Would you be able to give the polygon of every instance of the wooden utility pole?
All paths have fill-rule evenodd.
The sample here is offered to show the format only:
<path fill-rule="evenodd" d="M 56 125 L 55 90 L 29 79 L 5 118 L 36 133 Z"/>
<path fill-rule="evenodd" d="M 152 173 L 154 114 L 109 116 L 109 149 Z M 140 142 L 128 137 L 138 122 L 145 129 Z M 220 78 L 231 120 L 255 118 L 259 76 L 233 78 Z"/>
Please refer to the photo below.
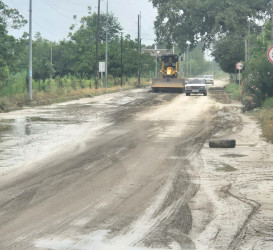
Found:
<path fill-rule="evenodd" d="M 98 80 L 99 76 L 98 59 L 98 55 L 99 39 L 99 32 L 100 24 L 99 26 L 100 22 L 100 0 L 98 0 L 98 5 L 97 22 L 96 39 L 96 57 L 95 64 L 96 62 L 95 69 L 95 88 L 98 89 Z"/>

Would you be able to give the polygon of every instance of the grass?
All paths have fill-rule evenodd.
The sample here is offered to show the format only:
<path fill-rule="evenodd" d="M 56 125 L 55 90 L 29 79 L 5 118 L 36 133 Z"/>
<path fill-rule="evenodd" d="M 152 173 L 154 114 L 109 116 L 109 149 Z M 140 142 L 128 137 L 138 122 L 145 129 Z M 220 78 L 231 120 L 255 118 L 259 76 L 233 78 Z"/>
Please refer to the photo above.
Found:
<path fill-rule="evenodd" d="M 231 94 L 233 99 L 238 100 L 240 100 L 240 86 L 237 84 L 233 84 L 235 83 L 227 85 L 225 89 L 227 93 Z"/>
<path fill-rule="evenodd" d="M 262 136 L 266 138 L 267 141 L 273 143 L 273 108 L 263 108 L 265 109 L 260 109 L 256 116 L 257 116 L 261 124 L 262 132 Z"/>
<path fill-rule="evenodd" d="M 260 122 L 262 130 L 262 136 L 269 142 L 273 143 L 273 98 L 269 98 L 265 100 L 265 101 L 262 108 L 257 110 L 256 112 L 250 112 L 249 114 L 253 115 L 256 119 Z M 240 100 L 240 86 L 237 84 L 230 84 L 226 86 L 226 92 L 231 94 L 232 98 L 236 100 Z"/>
<path fill-rule="evenodd" d="M 23 107 L 28 105 L 32 106 L 52 104 L 80 98 L 89 97 L 130 89 L 138 87 L 137 84 L 137 79 L 133 78 L 127 80 L 122 87 L 118 85 L 113 84 L 113 81 L 109 81 L 108 88 L 106 89 L 102 87 L 100 81 L 98 89 L 95 88 L 95 84 L 94 80 L 84 80 L 73 78 L 71 79 L 65 78 L 52 80 L 48 80 L 44 82 L 37 82 L 33 81 L 32 102 L 28 101 L 28 96 L 25 88 L 22 92 L 22 87 L 19 93 L 14 93 L 12 87 L 14 86 L 9 86 L 10 91 L 7 91 L 7 87 L 1 92 L 2 98 L 0 95 L 0 112 L 7 112 L 13 110 L 19 109 Z M 149 85 L 150 83 L 149 79 L 145 79 L 143 78 L 141 82 L 141 86 Z"/>

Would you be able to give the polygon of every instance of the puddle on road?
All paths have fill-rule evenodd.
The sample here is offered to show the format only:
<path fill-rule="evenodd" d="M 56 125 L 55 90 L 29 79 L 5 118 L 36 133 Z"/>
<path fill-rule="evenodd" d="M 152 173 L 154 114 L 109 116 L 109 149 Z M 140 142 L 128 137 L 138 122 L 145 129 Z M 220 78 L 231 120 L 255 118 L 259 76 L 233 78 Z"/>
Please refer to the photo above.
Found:
<path fill-rule="evenodd" d="M 216 170 L 218 172 L 233 172 L 239 170 L 235 168 L 230 165 L 223 163 L 222 162 L 221 166 L 217 167 Z"/>
<path fill-rule="evenodd" d="M 111 241 L 110 239 L 107 239 L 110 231 L 106 230 L 98 230 L 88 235 L 74 236 L 73 239 L 63 239 L 56 237 L 52 235 L 47 240 L 46 238 L 37 240 L 34 243 L 35 247 L 38 248 L 53 250 L 65 249 L 84 250 L 97 249 L 102 249 L 107 250 L 105 249 L 118 250 L 148 250 L 152 248 L 142 246 L 132 246 L 126 241 L 120 241 L 116 242 L 116 240 Z M 163 250 L 165 249 L 159 248 L 153 248 L 155 250 Z M 171 249 L 178 249 L 176 248 L 168 248 Z"/>
<path fill-rule="evenodd" d="M 64 106 L 56 109 L 47 108 L 37 109 L 34 114 L 32 109 L 30 113 L 26 110 L 19 111 L 14 115 L 14 119 L 5 119 L 5 117 L 11 117 L 9 113 L 1 115 L 0 124 L 0 168 L 12 167 L 24 162 L 38 159 L 41 156 L 46 154 L 52 148 L 56 146 L 75 139 L 86 127 L 86 122 L 92 120 L 92 117 L 88 118 L 84 115 L 84 111 L 74 110 L 69 107 Z"/>
<path fill-rule="evenodd" d="M 249 155 L 237 154 L 223 154 L 225 155 L 220 155 L 221 157 L 234 158 L 242 157 L 246 157 Z"/>

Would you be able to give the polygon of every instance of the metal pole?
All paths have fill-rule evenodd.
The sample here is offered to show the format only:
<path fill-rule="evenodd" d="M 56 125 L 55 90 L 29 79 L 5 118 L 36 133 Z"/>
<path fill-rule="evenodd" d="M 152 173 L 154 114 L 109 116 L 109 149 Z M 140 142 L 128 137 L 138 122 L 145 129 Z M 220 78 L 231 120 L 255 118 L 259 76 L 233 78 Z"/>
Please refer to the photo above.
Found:
<path fill-rule="evenodd" d="M 52 47 L 52 43 L 51 45 L 50 57 L 51 67 L 53 63 L 53 56 Z M 52 73 L 50 73 L 50 79 L 52 79 Z"/>
<path fill-rule="evenodd" d="M 158 57 L 156 53 L 156 60 L 155 73 L 155 77 L 157 77 L 158 65 L 157 66 L 158 62 Z"/>
<path fill-rule="evenodd" d="M 272 8 L 272 18 L 271 19 L 272 25 L 271 30 L 272 28 L 271 33 L 271 44 L 273 47 L 273 0 L 271 0 Z"/>
<path fill-rule="evenodd" d="M 32 0 L 30 0 L 29 3 L 29 58 L 28 75 L 28 96 L 30 101 L 32 101 Z"/>
<path fill-rule="evenodd" d="M 98 63 L 98 55 L 99 39 L 99 31 L 100 25 L 99 27 L 100 17 L 100 0 L 98 0 L 98 6 L 97 23 L 96 40 L 96 59 L 95 64 L 96 62 L 95 69 L 95 86 L 97 90 L 98 88 L 98 80 L 99 76 Z"/>
<path fill-rule="evenodd" d="M 138 15 L 138 52 L 139 56 L 138 63 L 138 85 L 140 85 L 140 51 L 141 53 L 140 48 L 140 15 Z"/>
<path fill-rule="evenodd" d="M 52 46 L 51 44 L 51 56 L 50 54 L 51 63 L 51 65 L 53 61 L 52 57 L 53 59 Z"/>
<path fill-rule="evenodd" d="M 189 52 L 189 57 L 190 63 L 189 61 L 190 67 L 190 78 L 192 74 L 191 60 L 191 52 Z"/>
<path fill-rule="evenodd" d="M 123 34 L 121 31 L 121 88 L 123 85 Z"/>
<path fill-rule="evenodd" d="M 107 17 L 106 22 L 106 42 L 105 57 L 105 88 L 109 87 L 108 86 L 108 20 L 109 22 L 108 15 L 108 0 L 107 0 L 106 13 Z"/>
<path fill-rule="evenodd" d="M 187 77 L 189 77 L 189 44 L 187 47 Z"/>
<path fill-rule="evenodd" d="M 251 31 L 251 24 L 249 19 L 249 23 L 248 38 L 248 63 L 250 60 L 250 52 L 251 54 L 250 49 L 251 43 L 250 39 Z"/>

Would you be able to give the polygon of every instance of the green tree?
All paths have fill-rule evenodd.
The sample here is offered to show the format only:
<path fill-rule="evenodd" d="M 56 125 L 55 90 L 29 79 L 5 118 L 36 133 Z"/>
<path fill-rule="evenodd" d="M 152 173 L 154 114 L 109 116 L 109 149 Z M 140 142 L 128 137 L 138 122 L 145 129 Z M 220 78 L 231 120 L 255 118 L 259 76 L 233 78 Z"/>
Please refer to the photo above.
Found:
<path fill-rule="evenodd" d="M 272 65 L 267 58 L 267 52 L 271 45 L 271 23 L 268 21 L 262 34 L 258 36 L 252 37 L 251 57 L 245 73 L 245 78 L 243 82 L 242 93 L 242 101 L 244 105 L 247 110 L 255 108 L 260 107 L 267 98 L 273 97 L 273 69 Z"/>
<path fill-rule="evenodd" d="M 77 24 L 75 24 L 70 27 L 71 31 L 69 34 L 69 38 L 70 38 L 74 46 L 74 52 L 71 59 L 74 62 L 73 71 L 80 74 L 88 74 L 89 76 L 95 73 L 95 49 L 96 41 L 97 13 L 92 13 L 90 8 L 89 11 L 89 15 L 85 17 L 81 18 L 79 27 L 77 30 Z M 121 27 L 116 17 L 112 14 L 110 14 L 109 17 L 108 33 L 109 43 L 116 39 L 116 36 L 121 32 Z M 100 45 L 99 56 L 99 60 L 104 60 L 104 47 L 101 46 L 105 43 L 106 33 L 106 20 L 107 16 L 105 14 L 101 14 L 100 19 L 100 26 L 99 39 Z"/>
<path fill-rule="evenodd" d="M 220 66 L 223 71 L 230 74 L 235 73 L 235 67 L 236 63 L 244 60 L 245 56 L 245 49 L 244 38 L 236 33 L 235 34 L 231 34 L 220 39 L 214 43 L 213 48 L 212 56 L 214 56 L 215 60 Z"/>
<path fill-rule="evenodd" d="M 219 36 L 234 33 L 234 31 L 238 30 L 238 25 L 243 33 L 247 30 L 249 17 L 250 18 L 257 20 L 263 19 L 265 15 L 270 9 L 270 0 L 243 0 L 239 1 L 235 0 L 222 1 L 216 0 L 197 0 L 193 1 L 187 0 L 150 0 L 159 12 L 155 22 L 155 27 L 158 40 L 166 42 L 170 45 L 173 41 L 179 46 L 180 50 L 185 51 L 187 41 L 191 41 L 191 47 L 195 47 L 201 40 L 205 47 L 209 47 L 212 42 L 218 39 Z"/>
<path fill-rule="evenodd" d="M 44 84 L 46 79 L 53 75 L 54 71 L 53 65 L 51 63 L 50 58 L 51 52 L 50 54 L 51 46 L 51 42 L 47 40 L 42 38 L 40 33 L 36 33 L 35 36 L 35 40 L 33 43 L 33 78 L 36 80 L 42 80 Z M 40 90 L 40 85 L 39 88 Z"/>
<path fill-rule="evenodd" d="M 18 10 L 10 8 L 1 1 L 0 2 L 0 67 L 1 77 L 0 89 L 3 84 L 4 81 L 8 78 L 9 74 L 10 68 L 13 64 L 16 56 L 16 49 L 15 51 L 16 45 L 16 39 L 12 36 L 9 35 L 8 32 L 11 29 L 18 29 L 25 25 L 26 21 L 26 20 L 20 15 Z"/>

